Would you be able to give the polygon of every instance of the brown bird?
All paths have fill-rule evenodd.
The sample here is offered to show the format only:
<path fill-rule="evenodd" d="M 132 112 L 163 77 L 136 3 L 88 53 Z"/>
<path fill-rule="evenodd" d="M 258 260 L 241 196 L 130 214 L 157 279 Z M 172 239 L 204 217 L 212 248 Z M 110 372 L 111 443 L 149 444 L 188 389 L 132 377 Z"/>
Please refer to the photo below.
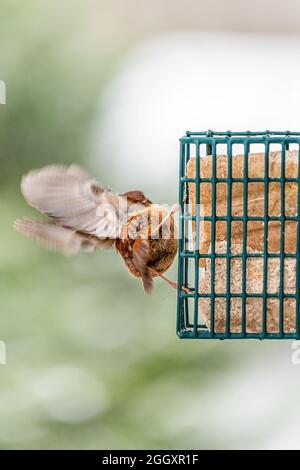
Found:
<path fill-rule="evenodd" d="M 177 288 L 177 284 L 166 278 L 163 274 L 171 265 L 177 252 L 177 239 L 173 215 L 178 210 L 177 206 L 169 211 L 162 206 L 154 204 L 140 191 L 131 191 L 121 195 L 115 193 L 97 182 L 78 165 L 65 166 L 59 165 L 52 165 L 30 172 L 22 178 L 21 189 L 23 195 L 28 204 L 50 218 L 46 220 L 18 219 L 14 225 L 17 230 L 34 239 L 47 249 L 59 251 L 66 255 L 78 254 L 81 250 L 93 251 L 99 248 L 111 248 L 115 246 L 117 251 L 123 258 L 130 274 L 141 279 L 146 293 L 150 293 L 153 285 L 153 278 L 159 276 L 169 283 L 172 287 Z"/>

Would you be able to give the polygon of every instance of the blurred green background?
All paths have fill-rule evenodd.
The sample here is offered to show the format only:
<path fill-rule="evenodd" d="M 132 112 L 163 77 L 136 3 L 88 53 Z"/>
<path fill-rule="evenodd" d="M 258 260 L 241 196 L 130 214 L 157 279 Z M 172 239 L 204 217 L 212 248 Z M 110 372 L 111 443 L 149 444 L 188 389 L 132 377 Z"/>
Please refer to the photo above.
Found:
<path fill-rule="evenodd" d="M 0 0 L 0 77 L 7 85 L 7 105 L 0 105 L 0 339 L 7 344 L 7 365 L 0 365 L 0 448 L 5 449 L 24 449 L 207 448 L 228 448 L 273 446 L 270 440 L 276 429 L 291 426 L 294 410 L 291 404 L 290 414 L 284 409 L 288 398 L 294 404 L 299 388 L 299 371 L 290 362 L 290 343 L 179 341 L 175 333 L 176 293 L 161 281 L 156 281 L 153 295 L 145 296 L 138 281 L 128 276 L 122 261 L 112 250 L 68 258 L 45 251 L 12 229 L 14 218 L 35 214 L 24 202 L 19 191 L 20 177 L 29 169 L 51 163 L 80 163 L 100 180 L 114 187 L 119 178 L 112 169 L 110 152 L 94 152 L 95 122 L 101 122 L 101 104 L 107 88 L 122 68 L 122 62 L 136 45 L 157 34 L 180 29 L 227 29 L 221 22 L 206 21 L 200 13 L 207 7 L 203 2 L 189 2 L 199 13 L 198 20 L 194 11 L 182 14 L 183 2 L 86 1 Z M 176 198 L 177 180 L 171 181 L 159 192 L 143 174 L 140 183 L 146 182 L 151 199 L 170 202 Z M 243 30 L 243 26 L 232 20 L 228 29 Z M 175 264 L 168 276 L 176 279 Z M 124 178 L 122 191 L 131 189 Z M 177 169 L 177 152 L 173 162 Z"/>

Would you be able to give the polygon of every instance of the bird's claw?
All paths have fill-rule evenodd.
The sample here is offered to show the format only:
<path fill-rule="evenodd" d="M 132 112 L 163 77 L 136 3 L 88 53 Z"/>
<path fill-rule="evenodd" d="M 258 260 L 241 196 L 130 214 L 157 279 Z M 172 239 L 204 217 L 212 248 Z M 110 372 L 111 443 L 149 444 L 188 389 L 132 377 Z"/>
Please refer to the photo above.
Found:
<path fill-rule="evenodd" d="M 191 289 L 187 288 L 189 287 L 182 286 L 182 288 L 181 288 L 183 292 L 187 294 L 191 294 L 192 293 Z"/>

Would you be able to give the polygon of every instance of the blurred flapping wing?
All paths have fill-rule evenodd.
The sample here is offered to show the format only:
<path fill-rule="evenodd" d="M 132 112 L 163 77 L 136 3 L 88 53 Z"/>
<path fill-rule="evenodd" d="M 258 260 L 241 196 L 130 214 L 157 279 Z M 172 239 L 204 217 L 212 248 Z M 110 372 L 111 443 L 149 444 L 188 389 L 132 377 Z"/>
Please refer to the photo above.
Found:
<path fill-rule="evenodd" d="M 118 236 L 120 212 L 126 205 L 126 200 L 98 183 L 76 164 L 68 167 L 60 165 L 51 165 L 30 172 L 23 177 L 21 185 L 22 193 L 29 205 L 50 217 L 60 226 L 75 230 L 96 237 L 101 240 L 114 239 Z"/>

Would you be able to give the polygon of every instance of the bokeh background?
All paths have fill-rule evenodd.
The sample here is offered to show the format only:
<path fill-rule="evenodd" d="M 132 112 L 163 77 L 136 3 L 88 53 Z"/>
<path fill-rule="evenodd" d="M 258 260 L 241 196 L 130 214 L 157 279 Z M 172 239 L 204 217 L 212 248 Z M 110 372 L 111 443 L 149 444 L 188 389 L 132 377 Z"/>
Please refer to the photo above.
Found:
<path fill-rule="evenodd" d="M 19 189 L 21 175 L 29 169 L 51 163 L 80 163 L 97 178 L 118 191 L 142 188 L 154 201 L 166 203 L 177 202 L 178 138 L 187 130 L 300 129 L 300 6 L 297 0 L 283 2 L 234 0 L 221 1 L 187 0 L 109 0 L 0 0 L 0 79 L 5 81 L 7 89 L 6 105 L 0 105 L 0 336 L 7 349 L 7 365 L 0 365 L 0 447 L 6 449 L 235 448 L 300 448 L 299 418 L 300 366 L 292 363 L 292 342 L 254 342 L 181 341 L 175 335 L 176 293 L 158 279 L 152 296 L 145 296 L 138 281 L 128 276 L 122 261 L 113 251 L 69 258 L 44 251 L 12 229 L 14 218 L 35 214 L 22 200 Z M 176 279 L 175 264 L 168 276 Z"/>

